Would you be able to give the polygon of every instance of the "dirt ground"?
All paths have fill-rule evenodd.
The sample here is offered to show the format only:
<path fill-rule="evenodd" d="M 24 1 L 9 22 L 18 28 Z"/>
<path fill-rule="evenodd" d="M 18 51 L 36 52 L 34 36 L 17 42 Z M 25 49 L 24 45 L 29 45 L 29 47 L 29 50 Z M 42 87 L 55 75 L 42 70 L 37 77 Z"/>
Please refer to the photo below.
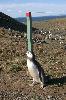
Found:
<path fill-rule="evenodd" d="M 39 30 L 42 30 L 42 27 L 44 32 L 41 32 L 41 35 L 39 31 L 38 35 L 36 31 L 35 35 L 33 32 L 33 50 L 35 54 L 36 58 L 36 59 L 41 65 L 44 70 L 46 77 L 45 87 L 43 88 L 44 89 L 40 88 L 40 84 L 37 84 L 32 87 L 33 86 L 29 86 L 30 83 L 32 83 L 32 79 L 29 74 L 27 74 L 26 60 L 27 42 L 26 38 L 24 35 L 24 33 L 22 33 L 15 31 L 2 28 L 0 28 L 0 100 L 66 100 L 66 23 L 65 19 L 61 20 L 54 20 L 46 22 L 33 22 L 33 26 L 37 28 L 39 28 Z M 52 34 L 50 38 L 49 35 L 51 34 Z M 35 43 L 34 41 L 35 39 Z"/>

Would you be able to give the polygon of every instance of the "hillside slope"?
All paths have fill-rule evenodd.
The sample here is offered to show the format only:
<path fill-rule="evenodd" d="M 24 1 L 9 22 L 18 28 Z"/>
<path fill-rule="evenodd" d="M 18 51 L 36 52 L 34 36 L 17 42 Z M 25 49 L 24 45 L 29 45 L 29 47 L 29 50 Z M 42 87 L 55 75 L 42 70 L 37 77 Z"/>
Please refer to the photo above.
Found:
<path fill-rule="evenodd" d="M 13 29 L 11 30 L 14 30 L 22 32 L 24 31 L 25 33 L 27 29 L 26 25 L 24 25 L 24 24 L 19 22 L 7 15 L 1 12 L 0 13 L 0 27 L 3 27 L 8 29 L 9 28 Z"/>

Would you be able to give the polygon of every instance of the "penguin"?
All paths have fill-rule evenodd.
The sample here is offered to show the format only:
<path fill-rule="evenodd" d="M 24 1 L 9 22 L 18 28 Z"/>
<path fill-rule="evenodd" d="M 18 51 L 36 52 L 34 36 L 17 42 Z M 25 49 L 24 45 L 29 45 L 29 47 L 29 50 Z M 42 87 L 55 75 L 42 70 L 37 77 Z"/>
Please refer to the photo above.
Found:
<path fill-rule="evenodd" d="M 26 56 L 27 54 L 27 63 L 28 71 L 33 79 L 33 82 L 31 86 L 32 86 L 36 83 L 34 82 L 39 83 L 40 83 L 40 84 L 43 89 L 44 85 L 44 80 L 45 76 L 44 71 L 40 64 L 38 64 L 40 63 L 35 60 L 35 56 L 33 52 L 27 51 Z"/>

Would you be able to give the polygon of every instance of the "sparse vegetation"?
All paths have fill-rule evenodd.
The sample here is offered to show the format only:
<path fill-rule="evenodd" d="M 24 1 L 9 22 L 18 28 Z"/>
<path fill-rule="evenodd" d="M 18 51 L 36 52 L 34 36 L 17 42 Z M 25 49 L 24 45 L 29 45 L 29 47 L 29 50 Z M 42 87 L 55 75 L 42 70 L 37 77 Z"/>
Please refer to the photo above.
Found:
<path fill-rule="evenodd" d="M 17 64 L 12 64 L 14 65 L 11 65 L 10 71 L 16 72 L 21 71 L 22 68 Z"/>

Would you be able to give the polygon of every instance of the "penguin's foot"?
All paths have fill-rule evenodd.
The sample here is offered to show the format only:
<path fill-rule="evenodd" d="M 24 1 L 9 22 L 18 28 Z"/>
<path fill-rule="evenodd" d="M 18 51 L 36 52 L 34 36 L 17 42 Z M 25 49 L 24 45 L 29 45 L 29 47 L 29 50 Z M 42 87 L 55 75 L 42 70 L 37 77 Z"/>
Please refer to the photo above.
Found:
<path fill-rule="evenodd" d="M 33 77 L 32 84 L 28 84 L 31 86 L 34 86 L 36 83 L 35 79 Z"/>
<path fill-rule="evenodd" d="M 41 81 L 41 86 L 39 87 L 43 88 L 44 86 L 44 85 Z"/>
<path fill-rule="evenodd" d="M 29 86 L 34 86 L 35 84 L 34 80 L 32 84 L 29 84 Z"/>

